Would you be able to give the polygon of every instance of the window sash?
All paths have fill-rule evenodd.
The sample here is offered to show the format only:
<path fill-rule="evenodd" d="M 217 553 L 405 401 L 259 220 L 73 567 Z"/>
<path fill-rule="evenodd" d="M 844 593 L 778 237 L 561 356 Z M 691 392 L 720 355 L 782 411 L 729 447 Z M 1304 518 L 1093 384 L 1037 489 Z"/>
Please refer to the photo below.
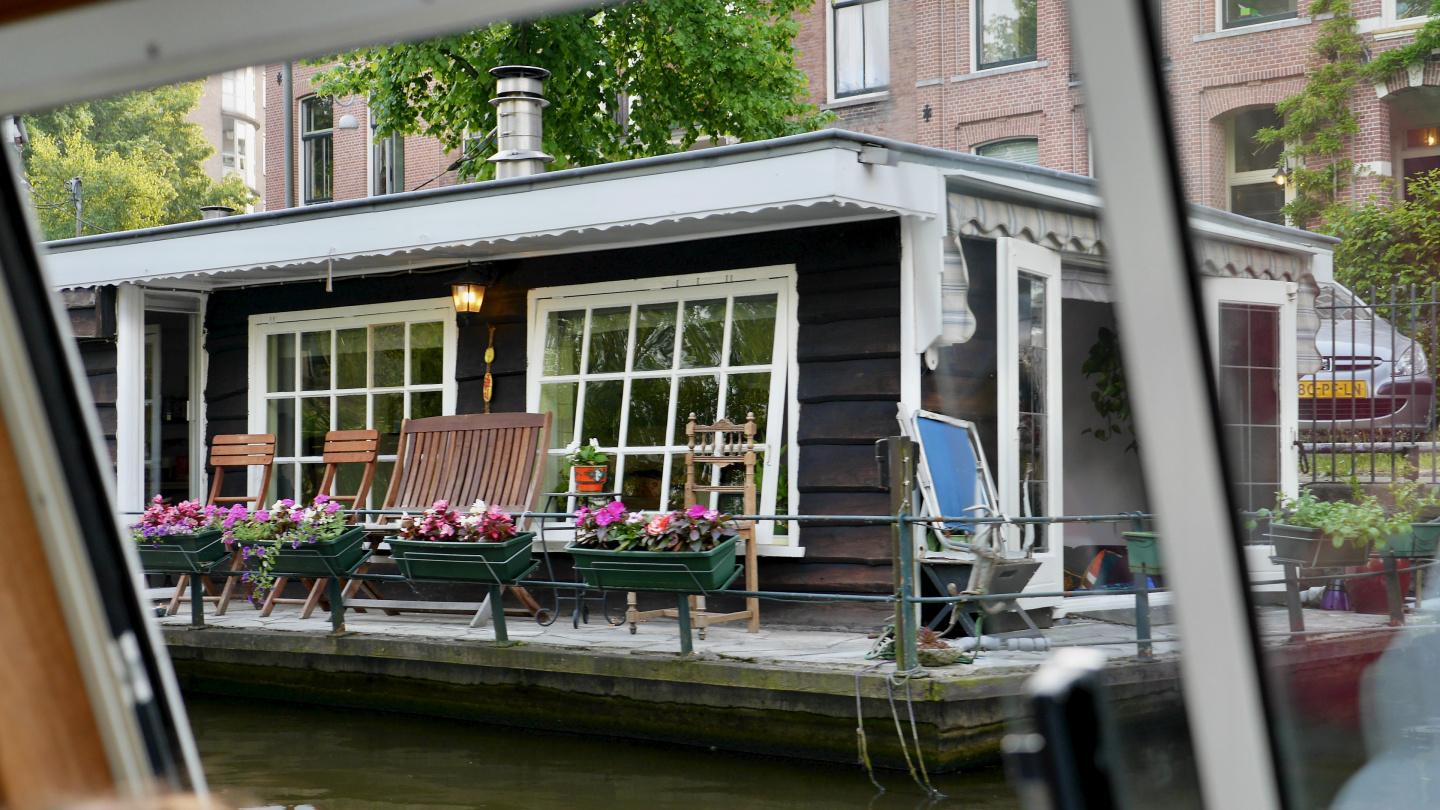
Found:
<path fill-rule="evenodd" d="M 976 70 L 982 70 L 1037 60 L 1038 54 L 1038 36 L 1035 5 L 1031 2 L 1028 11 L 1019 7 L 1025 0 L 975 0 L 975 34 Z M 1012 21 L 1011 41 L 993 40 L 987 36 L 987 20 L 992 18 L 996 21 Z"/>
<path fill-rule="evenodd" d="M 530 355 L 530 410 L 540 410 L 544 385 L 574 384 L 572 420 L 562 425 L 565 416 L 559 413 L 549 455 L 551 468 L 547 473 L 546 490 L 554 488 L 564 449 L 564 434 L 582 442 L 589 442 L 584 430 L 586 401 L 594 383 L 619 381 L 623 384 L 614 445 L 603 445 L 611 455 L 612 485 L 622 488 L 632 459 L 645 464 L 660 462 L 659 506 L 673 510 L 683 505 L 679 484 L 686 446 L 683 433 L 688 411 L 678 399 L 680 384 L 687 378 L 719 376 L 714 406 L 720 415 L 742 424 L 746 415 L 734 413 L 728 389 L 737 374 L 770 373 L 765 429 L 757 438 L 761 486 L 757 494 L 760 513 L 771 513 L 781 496 L 776 485 L 780 454 L 795 434 L 790 380 L 793 278 L 774 278 L 761 280 L 687 286 L 672 284 L 656 289 L 627 292 L 602 290 L 615 285 L 603 284 L 532 293 L 532 333 Z M 681 314 L 686 302 L 725 299 L 726 305 L 719 365 L 684 369 L 678 356 L 683 338 L 683 322 L 677 318 L 669 369 L 635 370 L 636 336 L 641 306 L 673 303 Z M 732 340 L 735 333 L 735 299 L 774 294 L 775 298 L 774 340 L 769 364 L 731 364 Z M 624 371 L 589 372 L 590 348 L 595 311 L 628 306 L 627 338 Z M 670 380 L 663 425 L 647 426 L 657 432 L 663 430 L 663 444 L 630 444 L 632 387 L 635 380 Z M 580 345 L 580 370 L 575 373 L 545 374 L 545 346 L 552 312 L 584 312 Z M 775 528 L 767 523 L 759 527 L 759 543 L 775 543 Z M 794 528 L 782 527 L 791 540 L 797 536 Z M 783 497 L 794 498 L 793 483 Z M 662 456 L 658 459 L 635 459 L 644 456 Z"/>
<path fill-rule="evenodd" d="M 1297 0 L 1282 0 L 1278 3 L 1272 0 L 1223 0 L 1223 28 L 1228 29 L 1296 18 L 1298 14 Z M 1245 9 L 1255 10 L 1257 13 L 1246 15 Z M 1265 12 L 1256 7 L 1265 7 L 1273 9 Z M 1280 10 L 1274 10 L 1278 6 Z"/>
<path fill-rule="evenodd" d="M 1039 165 L 1038 138 L 1012 138 L 981 145 L 975 148 L 975 153 L 978 155 L 1034 165 Z"/>
<path fill-rule="evenodd" d="M 834 94 L 836 98 L 881 91 L 888 87 L 889 74 L 888 51 L 888 0 L 851 0 L 851 2 L 834 2 L 832 13 L 832 34 L 834 85 Z"/>

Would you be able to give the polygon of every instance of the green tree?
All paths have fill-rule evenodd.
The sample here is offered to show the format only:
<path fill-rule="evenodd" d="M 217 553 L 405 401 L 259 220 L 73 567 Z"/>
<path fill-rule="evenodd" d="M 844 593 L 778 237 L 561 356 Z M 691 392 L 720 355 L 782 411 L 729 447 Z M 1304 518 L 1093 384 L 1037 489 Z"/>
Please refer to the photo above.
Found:
<path fill-rule="evenodd" d="M 200 219 L 200 206 L 221 204 L 241 209 L 256 199 L 236 175 L 217 183 L 205 173 L 202 163 L 215 152 L 200 125 L 183 118 L 198 104 L 203 85 L 198 82 L 190 82 L 67 106 L 24 118 L 30 141 L 23 155 L 26 179 L 30 182 L 46 239 L 74 236 L 73 211 L 63 184 L 72 177 L 81 177 L 83 190 L 83 217 L 94 229 L 107 231 L 169 224 Z M 160 178 L 169 193 L 156 189 L 154 178 Z M 127 180 L 136 186 L 128 190 L 121 187 Z M 160 199 L 158 210 L 149 202 Z M 120 209 L 135 204 L 136 211 Z M 63 225 L 67 209 L 70 224 Z"/>
<path fill-rule="evenodd" d="M 545 150 L 557 158 L 556 167 L 583 165 L 682 151 L 702 137 L 757 140 L 817 129 L 832 118 L 805 102 L 807 78 L 796 66 L 793 40 L 800 27 L 794 14 L 811 6 L 810 0 L 637 0 L 623 5 L 544 18 L 518 25 L 503 24 L 419 43 L 377 47 L 319 60 L 327 66 L 313 81 L 320 92 L 340 96 L 365 94 L 378 123 L 377 137 L 396 133 L 432 135 L 449 149 L 459 149 L 466 134 L 481 135 L 495 127 L 492 67 L 510 64 L 538 66 L 552 71 L 546 87 Z M 493 177 L 485 155 L 463 153 L 462 176 Z M 628 102 L 628 117 L 616 114 Z"/>
<path fill-rule="evenodd" d="M 1407 181 L 1408 200 L 1372 197 L 1366 204 L 1334 208 L 1325 230 L 1342 239 L 1335 252 L 1335 278 L 1352 289 L 1364 290 L 1415 285 L 1426 287 L 1440 280 L 1440 170 Z"/>

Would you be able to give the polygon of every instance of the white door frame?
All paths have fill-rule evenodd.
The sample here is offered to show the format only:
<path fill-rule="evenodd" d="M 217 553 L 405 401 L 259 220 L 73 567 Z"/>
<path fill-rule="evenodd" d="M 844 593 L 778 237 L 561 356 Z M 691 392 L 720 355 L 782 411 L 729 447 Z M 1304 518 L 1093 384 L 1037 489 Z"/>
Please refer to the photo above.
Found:
<path fill-rule="evenodd" d="M 1059 252 L 1019 239 L 1004 237 L 997 239 L 997 362 L 998 486 L 1002 512 L 1014 516 L 1022 515 L 1019 420 L 1019 343 L 1018 282 L 1020 272 L 1043 278 L 1048 285 L 1045 305 L 1047 414 L 1046 456 L 1049 482 L 1045 510 L 1048 515 L 1064 515 L 1063 484 L 1063 422 L 1061 320 L 1061 258 Z M 1045 538 L 1047 551 L 1034 553 L 1041 564 L 1025 590 L 1057 592 L 1063 589 L 1063 527 L 1053 523 L 1038 530 Z M 1008 525 L 1003 530 L 1007 551 L 1012 556 L 1021 550 L 1022 532 L 1018 526 Z M 1044 597 L 1022 601 L 1023 608 L 1030 609 L 1060 604 L 1060 597 Z"/>

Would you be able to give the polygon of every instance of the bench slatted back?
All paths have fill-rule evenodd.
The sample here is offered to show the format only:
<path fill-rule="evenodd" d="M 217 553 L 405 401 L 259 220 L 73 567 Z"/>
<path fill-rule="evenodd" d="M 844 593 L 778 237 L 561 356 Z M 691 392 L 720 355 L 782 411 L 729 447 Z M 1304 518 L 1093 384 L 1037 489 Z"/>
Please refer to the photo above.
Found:
<path fill-rule="evenodd" d="M 448 500 L 456 510 L 466 511 L 476 499 L 514 513 L 533 510 L 539 496 L 544 470 L 544 456 L 550 440 L 552 414 L 504 413 L 445 416 L 408 420 L 402 424 L 396 466 L 385 501 L 386 509 L 427 509 L 437 500 Z"/>
<path fill-rule="evenodd" d="M 261 506 L 266 496 L 273 469 L 276 440 L 274 434 L 229 434 L 215 436 L 211 443 L 210 463 L 214 468 L 213 480 L 207 503 L 211 505 L 242 503 L 253 503 L 257 509 Z M 220 496 L 226 468 L 260 466 L 264 467 L 259 488 L 255 494 L 242 496 Z"/>

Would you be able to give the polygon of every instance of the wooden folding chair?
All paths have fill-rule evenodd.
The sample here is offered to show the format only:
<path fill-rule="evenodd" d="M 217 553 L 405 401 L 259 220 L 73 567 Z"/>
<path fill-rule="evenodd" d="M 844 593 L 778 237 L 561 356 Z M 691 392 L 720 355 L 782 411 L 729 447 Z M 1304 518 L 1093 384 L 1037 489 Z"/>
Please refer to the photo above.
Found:
<path fill-rule="evenodd" d="M 552 417 L 549 412 L 542 414 L 519 413 L 471 414 L 405 420 L 402 424 L 396 462 L 383 508 L 422 511 L 438 500 L 448 500 L 456 510 L 466 511 L 477 499 L 515 514 L 534 510 L 541 492 L 546 450 L 549 446 Z M 388 613 L 415 611 L 474 614 L 476 626 L 487 618 L 486 610 L 503 608 L 481 603 L 353 599 L 361 581 L 351 580 L 344 593 L 347 607 L 381 609 Z M 542 609 L 524 588 L 508 588 L 526 608 L 517 615 L 535 615 Z M 522 530 L 529 527 L 527 521 L 516 523 Z"/>
<path fill-rule="evenodd" d="M 215 436 L 212 441 L 210 463 L 214 469 L 212 485 L 206 505 L 253 504 L 253 508 L 261 508 L 267 493 L 273 470 L 276 440 L 274 434 L 231 434 Z M 254 495 L 234 496 L 220 496 L 226 469 L 230 467 L 256 467 L 263 467 L 259 489 Z M 220 593 L 216 596 L 213 583 L 208 577 L 203 580 L 208 594 L 204 600 L 217 602 L 217 615 L 223 615 L 227 611 L 238 577 L 228 577 Z M 189 575 L 181 575 L 178 580 L 175 596 L 171 599 L 167 615 L 175 615 L 181 603 L 188 600 Z M 238 570 L 244 566 L 243 553 L 237 549 L 232 552 L 231 570 Z"/>
<path fill-rule="evenodd" d="M 331 500 L 348 504 L 352 509 L 363 508 L 371 488 L 378 460 L 379 431 L 375 430 L 352 430 L 348 431 L 331 431 L 326 434 L 321 460 L 325 465 L 318 493 L 328 495 Z M 309 589 L 306 599 L 286 598 L 280 596 L 288 581 L 287 577 L 278 577 L 262 605 L 261 617 L 270 616 L 275 604 L 303 604 L 301 618 L 308 619 L 323 596 L 328 579 L 303 580 Z M 363 464 L 361 479 L 354 494 L 340 495 L 333 492 L 338 469 L 340 464 Z M 352 514 L 349 522 L 355 522 L 356 516 Z"/>
<path fill-rule="evenodd" d="M 756 454 L 754 437 L 757 429 L 753 413 L 748 413 L 746 424 L 738 425 L 723 419 L 712 425 L 700 426 L 695 423 L 695 414 L 691 412 L 687 426 L 688 449 L 685 460 L 687 474 L 684 492 L 684 507 L 688 509 L 697 502 L 696 493 L 741 494 L 744 514 L 756 514 L 757 504 L 755 477 Z M 748 632 L 757 633 L 759 629 L 759 598 L 747 597 L 745 610 L 722 614 L 706 613 L 706 596 L 691 596 L 692 621 L 703 640 L 708 625 L 748 618 Z M 744 543 L 744 574 L 746 591 L 758 590 L 758 576 L 755 521 L 737 521 L 737 534 Z M 707 472 L 713 473 L 731 465 L 744 465 L 744 476 L 742 484 L 698 484 L 696 465 L 707 465 Z M 633 630 L 637 622 L 657 616 L 678 617 L 678 609 L 671 608 L 643 611 L 637 609 L 636 593 L 627 595 L 627 620 Z M 717 480 L 706 476 L 705 481 Z"/>

